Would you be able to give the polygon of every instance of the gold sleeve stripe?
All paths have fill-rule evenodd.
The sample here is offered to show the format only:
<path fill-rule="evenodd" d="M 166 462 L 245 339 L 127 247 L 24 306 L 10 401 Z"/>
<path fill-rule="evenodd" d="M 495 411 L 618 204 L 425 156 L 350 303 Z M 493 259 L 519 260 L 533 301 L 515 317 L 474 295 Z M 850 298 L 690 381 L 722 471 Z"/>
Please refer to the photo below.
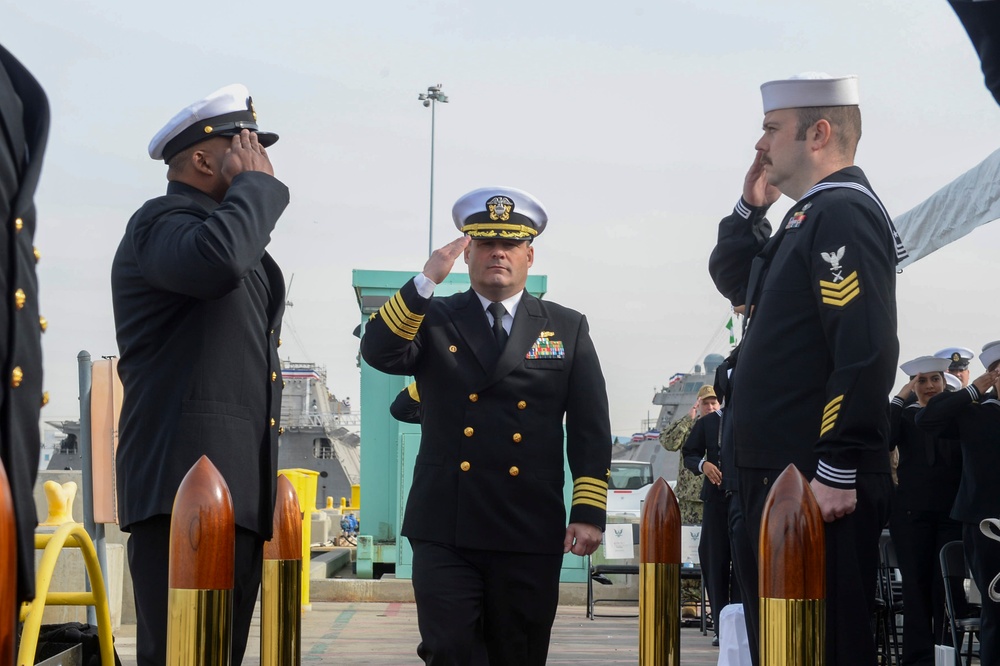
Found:
<path fill-rule="evenodd" d="M 573 495 L 573 501 L 575 502 L 579 500 L 588 498 L 597 501 L 601 501 L 606 503 L 607 497 L 607 492 L 603 493 L 590 490 L 577 490 Z"/>
<path fill-rule="evenodd" d="M 398 292 L 380 308 L 379 312 L 389 329 L 398 336 L 407 340 L 413 340 L 424 316 L 415 314 L 407 308 L 399 292 Z"/>
<path fill-rule="evenodd" d="M 860 295 L 860 285 L 857 272 L 856 270 L 840 283 L 838 283 L 820 280 L 821 294 L 822 303 L 835 307 L 843 307 Z"/>
<path fill-rule="evenodd" d="M 579 477 L 574 480 L 574 492 L 584 486 L 593 486 L 598 490 L 606 491 L 609 488 L 606 480 L 593 477 Z"/>
<path fill-rule="evenodd" d="M 820 435 L 821 437 L 831 430 L 835 425 L 844 396 L 845 395 L 841 394 L 830 401 L 824 409 L 823 417 L 821 422 Z"/>
<path fill-rule="evenodd" d="M 418 403 L 420 400 L 416 382 L 412 382 L 406 387 L 409 397 Z"/>
<path fill-rule="evenodd" d="M 398 292 L 385 304 L 399 321 L 407 326 L 412 327 L 415 333 L 423 319 L 423 315 L 414 315 L 406 306 Z"/>
<path fill-rule="evenodd" d="M 597 508 L 603 511 L 606 511 L 606 501 L 598 502 L 593 500 L 586 499 L 574 500 L 571 505 L 589 505 Z"/>

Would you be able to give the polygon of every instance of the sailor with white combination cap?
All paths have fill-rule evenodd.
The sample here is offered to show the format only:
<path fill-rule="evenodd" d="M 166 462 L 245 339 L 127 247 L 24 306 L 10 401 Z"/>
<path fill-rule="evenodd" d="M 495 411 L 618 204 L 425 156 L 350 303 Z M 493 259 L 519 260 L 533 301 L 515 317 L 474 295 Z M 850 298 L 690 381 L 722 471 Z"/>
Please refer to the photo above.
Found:
<path fill-rule="evenodd" d="M 877 656 L 867 614 L 858 610 L 874 606 L 879 536 L 888 516 L 891 489 L 884 398 L 891 390 L 897 359 L 895 265 L 906 254 L 889 217 L 854 158 L 861 131 L 858 78 L 811 72 L 762 84 L 763 130 L 736 209 L 720 223 L 718 241 L 710 260 L 710 272 L 720 292 L 747 315 L 746 330 L 732 378 L 732 395 L 724 418 L 723 437 L 733 437 L 741 499 L 751 544 L 757 544 L 761 514 L 771 483 L 790 462 L 809 478 L 826 522 L 827 569 L 826 658 L 827 665 L 873 665 Z M 773 238 L 765 214 L 782 193 L 794 201 Z M 754 585 L 743 593 L 751 634 L 759 630 Z"/>
<path fill-rule="evenodd" d="M 284 284 L 281 271 L 266 250 L 276 223 L 289 201 L 288 188 L 275 178 L 266 150 L 279 137 L 258 127 L 256 110 L 246 86 L 233 83 L 185 107 L 157 132 L 148 146 L 149 157 L 167 162 L 167 194 L 148 200 L 129 220 L 112 265 L 112 294 L 120 359 L 118 369 L 124 388 L 117 459 L 118 506 L 121 529 L 131 532 L 128 548 L 137 617 L 137 662 L 142 666 L 165 663 L 167 634 L 168 548 L 171 508 L 181 479 L 203 454 L 221 473 L 231 493 L 236 527 L 231 662 L 241 664 L 261 576 L 263 542 L 271 536 L 276 489 L 281 383 L 277 348 L 284 302 Z"/>
<path fill-rule="evenodd" d="M 962 347 L 949 347 L 938 351 L 933 355 L 939 358 L 948 359 L 950 362 L 946 372 L 959 379 L 962 387 L 968 386 L 970 378 L 969 363 L 975 356 L 974 352 L 970 349 Z"/>
<path fill-rule="evenodd" d="M 534 256 L 532 241 L 546 229 L 547 211 L 533 195 L 510 187 L 486 187 L 462 195 L 452 208 L 455 226 L 465 235 L 433 253 L 420 274 L 405 284 L 367 323 L 361 343 L 362 356 L 372 367 L 390 374 L 414 376 L 419 389 L 421 438 L 401 530 L 413 546 L 412 575 L 421 640 L 417 653 L 428 664 L 503 664 L 544 665 L 558 598 L 559 572 L 564 552 L 587 556 L 599 547 L 605 522 L 611 435 L 605 382 L 584 315 L 526 292 L 525 285 Z M 451 296 L 433 295 L 461 255 L 468 266 L 471 289 Z M 565 455 L 573 481 L 568 517 L 563 499 L 564 419 Z"/>

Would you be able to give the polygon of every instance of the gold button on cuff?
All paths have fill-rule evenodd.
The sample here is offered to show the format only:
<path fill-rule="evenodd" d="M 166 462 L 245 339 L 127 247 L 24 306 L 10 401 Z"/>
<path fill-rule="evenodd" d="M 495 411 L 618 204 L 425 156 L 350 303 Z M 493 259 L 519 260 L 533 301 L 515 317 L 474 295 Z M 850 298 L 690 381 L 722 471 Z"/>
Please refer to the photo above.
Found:
<path fill-rule="evenodd" d="M 49 402 L 49 394 L 46 390 L 46 392 L 43 392 L 41 399 L 41 405 L 42 407 L 46 406 Z"/>
<path fill-rule="evenodd" d="M 273 427 L 275 426 L 276 422 L 274 418 L 271 418 L 270 421 L 270 426 Z"/>
<path fill-rule="evenodd" d="M 456 353 L 458 350 L 457 346 L 453 345 L 452 345 L 448 348 L 451 353 Z"/>
<path fill-rule="evenodd" d="M 271 380 L 272 382 L 276 381 L 277 377 L 277 373 L 276 372 L 272 372 L 271 375 Z"/>
<path fill-rule="evenodd" d="M 33 253 L 35 260 L 36 264 L 40 261 L 41 255 L 40 251 L 37 247 L 33 247 Z"/>
<path fill-rule="evenodd" d="M 513 442 L 518 443 L 522 442 L 522 435 L 519 433 L 514 433 L 513 437 L 512 438 Z"/>
<path fill-rule="evenodd" d="M 477 393 L 473 393 L 469 395 L 469 400 L 474 403 L 478 401 L 479 397 Z"/>
<path fill-rule="evenodd" d="M 519 472 L 519 468 L 515 466 L 511 466 L 509 470 L 509 475 L 513 477 L 514 477 L 518 476 Z"/>
<path fill-rule="evenodd" d="M 26 300 L 26 295 L 23 289 L 18 288 L 14 294 L 15 307 L 19 310 L 23 308 L 25 304 Z"/>
<path fill-rule="evenodd" d="M 517 403 L 517 407 L 520 411 L 521 410 L 525 409 L 527 406 L 527 402 L 522 400 Z"/>
<path fill-rule="evenodd" d="M 19 365 L 13 368 L 11 375 L 11 386 L 14 388 L 18 388 L 21 384 L 23 380 L 24 374 Z"/>
<path fill-rule="evenodd" d="M 40 316 L 39 318 L 39 322 L 40 328 L 43 333 L 47 331 L 48 324 L 47 320 L 44 316 Z"/>
<path fill-rule="evenodd" d="M 283 435 L 285 430 L 284 427 L 279 427 L 278 432 L 279 436 Z"/>
<path fill-rule="evenodd" d="M 460 469 L 463 471 L 469 471 L 471 467 L 471 464 L 467 461 L 463 461 L 460 465 Z"/>
<path fill-rule="evenodd" d="M 466 427 L 463 432 L 466 437 L 472 437 L 474 434 L 474 429 L 471 427 Z"/>
<path fill-rule="evenodd" d="M 23 227 L 23 219 L 19 217 L 14 220 L 14 227 L 17 232 L 21 231 Z"/>

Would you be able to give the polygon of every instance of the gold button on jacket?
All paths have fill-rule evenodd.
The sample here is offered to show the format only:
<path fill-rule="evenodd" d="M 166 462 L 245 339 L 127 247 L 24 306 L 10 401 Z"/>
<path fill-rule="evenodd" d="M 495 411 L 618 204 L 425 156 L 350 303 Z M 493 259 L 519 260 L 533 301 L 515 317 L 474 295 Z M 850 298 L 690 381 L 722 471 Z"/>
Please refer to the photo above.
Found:
<path fill-rule="evenodd" d="M 473 393 L 469 395 L 469 399 L 472 403 L 477 402 L 479 398 L 478 394 L 474 393 Z"/>
<path fill-rule="evenodd" d="M 471 468 L 471 464 L 467 461 L 463 461 L 460 465 L 461 470 L 463 471 L 467 471 Z"/>
<path fill-rule="evenodd" d="M 26 300 L 26 295 L 23 289 L 18 288 L 14 294 L 15 303 L 15 307 L 19 310 L 23 308 L 25 304 Z"/>
<path fill-rule="evenodd" d="M 522 435 L 519 433 L 514 433 L 512 437 L 513 442 L 518 443 L 522 442 Z"/>
<path fill-rule="evenodd" d="M 518 467 L 514 466 L 510 467 L 509 472 L 510 476 L 514 477 L 518 476 L 519 472 L 519 471 Z"/>
<path fill-rule="evenodd" d="M 517 405 L 518 409 L 522 410 L 526 408 L 527 406 L 527 402 L 522 400 L 517 403 Z"/>
<path fill-rule="evenodd" d="M 271 418 L 270 421 L 270 426 L 273 427 L 275 426 L 276 422 L 274 418 Z"/>
<path fill-rule="evenodd" d="M 13 388 L 18 388 L 21 384 L 24 378 L 24 374 L 20 366 L 13 367 L 11 374 L 11 381 L 10 383 Z"/>
<path fill-rule="evenodd" d="M 467 427 L 464 429 L 464 433 L 466 437 L 472 437 L 474 434 L 474 429 L 471 427 Z"/>

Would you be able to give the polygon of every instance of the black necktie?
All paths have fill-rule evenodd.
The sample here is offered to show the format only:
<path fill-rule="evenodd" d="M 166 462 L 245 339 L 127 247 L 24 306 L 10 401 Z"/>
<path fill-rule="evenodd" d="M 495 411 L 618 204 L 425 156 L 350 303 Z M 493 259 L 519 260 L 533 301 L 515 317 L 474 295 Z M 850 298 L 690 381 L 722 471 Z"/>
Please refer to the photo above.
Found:
<path fill-rule="evenodd" d="M 508 337 L 507 333 L 503 326 L 503 316 L 508 313 L 502 303 L 494 302 L 488 306 L 488 310 L 494 318 L 493 325 L 493 332 L 499 349 L 502 350 Z"/>

